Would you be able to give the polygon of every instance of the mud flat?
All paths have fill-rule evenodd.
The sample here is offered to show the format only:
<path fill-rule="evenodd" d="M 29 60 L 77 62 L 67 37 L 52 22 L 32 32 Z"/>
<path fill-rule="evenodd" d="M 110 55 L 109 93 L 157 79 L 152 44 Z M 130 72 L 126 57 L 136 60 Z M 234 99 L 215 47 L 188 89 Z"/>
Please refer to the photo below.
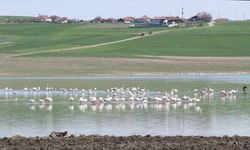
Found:
<path fill-rule="evenodd" d="M 0 150 L 19 149 L 58 149 L 56 150 L 65 149 L 195 149 L 222 149 L 250 149 L 250 137 L 244 137 L 236 136 L 230 137 L 226 136 L 220 137 L 214 137 L 192 136 L 185 136 L 187 137 L 179 136 L 170 137 L 154 136 L 149 135 L 145 136 L 131 136 L 125 137 L 103 136 L 99 136 L 95 135 L 89 136 L 83 136 L 85 135 L 77 136 L 72 135 L 67 137 L 37 137 L 29 138 L 18 136 L 13 137 L 9 138 L 5 137 L 0 139 Z"/>

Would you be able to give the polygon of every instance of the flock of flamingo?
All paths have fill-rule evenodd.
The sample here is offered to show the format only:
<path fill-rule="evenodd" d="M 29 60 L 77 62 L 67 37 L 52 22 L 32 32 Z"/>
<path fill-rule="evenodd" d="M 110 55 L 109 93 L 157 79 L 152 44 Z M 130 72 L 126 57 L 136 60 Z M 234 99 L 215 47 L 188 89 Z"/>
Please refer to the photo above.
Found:
<path fill-rule="evenodd" d="M 214 90 L 210 88 L 195 89 L 189 92 L 194 96 L 192 97 L 185 95 L 180 95 L 177 89 L 173 89 L 169 91 L 161 92 L 152 92 L 144 88 L 137 87 L 127 88 L 123 88 L 125 87 L 119 88 L 115 87 L 104 90 L 97 90 L 97 88 L 89 89 L 86 90 L 84 89 L 79 90 L 78 88 L 68 88 L 70 89 L 62 88 L 56 89 L 51 87 L 47 87 L 43 90 L 39 87 L 28 88 L 26 87 L 22 90 L 14 90 L 11 88 L 6 87 L 3 92 L 18 96 L 21 91 L 25 94 L 30 94 L 34 96 L 29 99 L 29 103 L 34 104 L 53 104 L 53 96 L 57 93 L 66 94 L 70 103 L 78 101 L 80 105 L 85 104 L 89 104 L 94 105 L 110 103 L 121 103 L 125 102 L 138 103 L 144 103 L 142 104 L 151 103 L 155 103 L 159 104 L 166 103 L 171 103 L 175 104 L 184 103 L 198 103 L 205 97 L 209 98 L 214 94 Z M 220 91 L 221 97 L 225 99 L 231 99 L 235 97 L 238 90 L 231 90 L 227 91 L 223 90 L 224 91 Z M 40 98 L 36 99 L 36 95 L 42 94 L 47 95 L 43 98 L 39 97 Z"/>

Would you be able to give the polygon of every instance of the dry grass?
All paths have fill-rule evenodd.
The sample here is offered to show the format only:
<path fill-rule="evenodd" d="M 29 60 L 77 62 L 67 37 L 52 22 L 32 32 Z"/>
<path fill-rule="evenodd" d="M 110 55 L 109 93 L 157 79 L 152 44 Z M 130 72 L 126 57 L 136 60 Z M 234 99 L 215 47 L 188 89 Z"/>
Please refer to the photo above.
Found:
<path fill-rule="evenodd" d="M 250 72 L 250 57 L 192 57 L 154 57 L 146 58 L 102 58 L 82 57 L 52 58 L 43 57 L 35 58 L 2 58 L 0 61 L 0 77 L 21 76 L 75 76 L 98 75 L 143 75 L 162 74 L 185 73 L 193 72 L 196 73 L 200 72 L 203 73 L 209 73 L 228 72 L 232 73 L 239 72 Z"/>

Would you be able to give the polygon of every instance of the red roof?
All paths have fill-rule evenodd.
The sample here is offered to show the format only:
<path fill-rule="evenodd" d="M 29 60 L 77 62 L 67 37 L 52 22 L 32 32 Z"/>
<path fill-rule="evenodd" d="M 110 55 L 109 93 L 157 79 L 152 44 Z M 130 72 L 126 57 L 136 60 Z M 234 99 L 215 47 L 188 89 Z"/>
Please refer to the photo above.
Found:
<path fill-rule="evenodd" d="M 151 19 L 151 18 L 145 15 L 144 16 L 140 18 L 136 18 L 142 20 L 146 20 Z"/>
<path fill-rule="evenodd" d="M 135 19 L 134 17 L 129 16 L 122 18 L 126 21 L 131 21 Z"/>
<path fill-rule="evenodd" d="M 155 16 L 155 17 L 151 19 L 166 19 L 166 17 L 162 16 Z"/>
<path fill-rule="evenodd" d="M 225 22 L 229 20 L 226 18 L 219 18 L 214 21 L 219 22 Z"/>
<path fill-rule="evenodd" d="M 49 17 L 45 15 L 40 15 L 36 18 L 43 19 L 49 19 Z"/>

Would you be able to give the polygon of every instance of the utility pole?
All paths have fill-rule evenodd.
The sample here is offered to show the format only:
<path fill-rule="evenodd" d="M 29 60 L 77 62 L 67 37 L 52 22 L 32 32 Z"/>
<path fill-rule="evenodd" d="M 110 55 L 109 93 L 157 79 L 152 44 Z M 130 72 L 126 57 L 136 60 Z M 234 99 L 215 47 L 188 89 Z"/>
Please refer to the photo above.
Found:
<path fill-rule="evenodd" d="M 181 12 L 182 16 L 182 19 L 184 19 L 184 8 L 182 4 L 182 14 Z"/>

